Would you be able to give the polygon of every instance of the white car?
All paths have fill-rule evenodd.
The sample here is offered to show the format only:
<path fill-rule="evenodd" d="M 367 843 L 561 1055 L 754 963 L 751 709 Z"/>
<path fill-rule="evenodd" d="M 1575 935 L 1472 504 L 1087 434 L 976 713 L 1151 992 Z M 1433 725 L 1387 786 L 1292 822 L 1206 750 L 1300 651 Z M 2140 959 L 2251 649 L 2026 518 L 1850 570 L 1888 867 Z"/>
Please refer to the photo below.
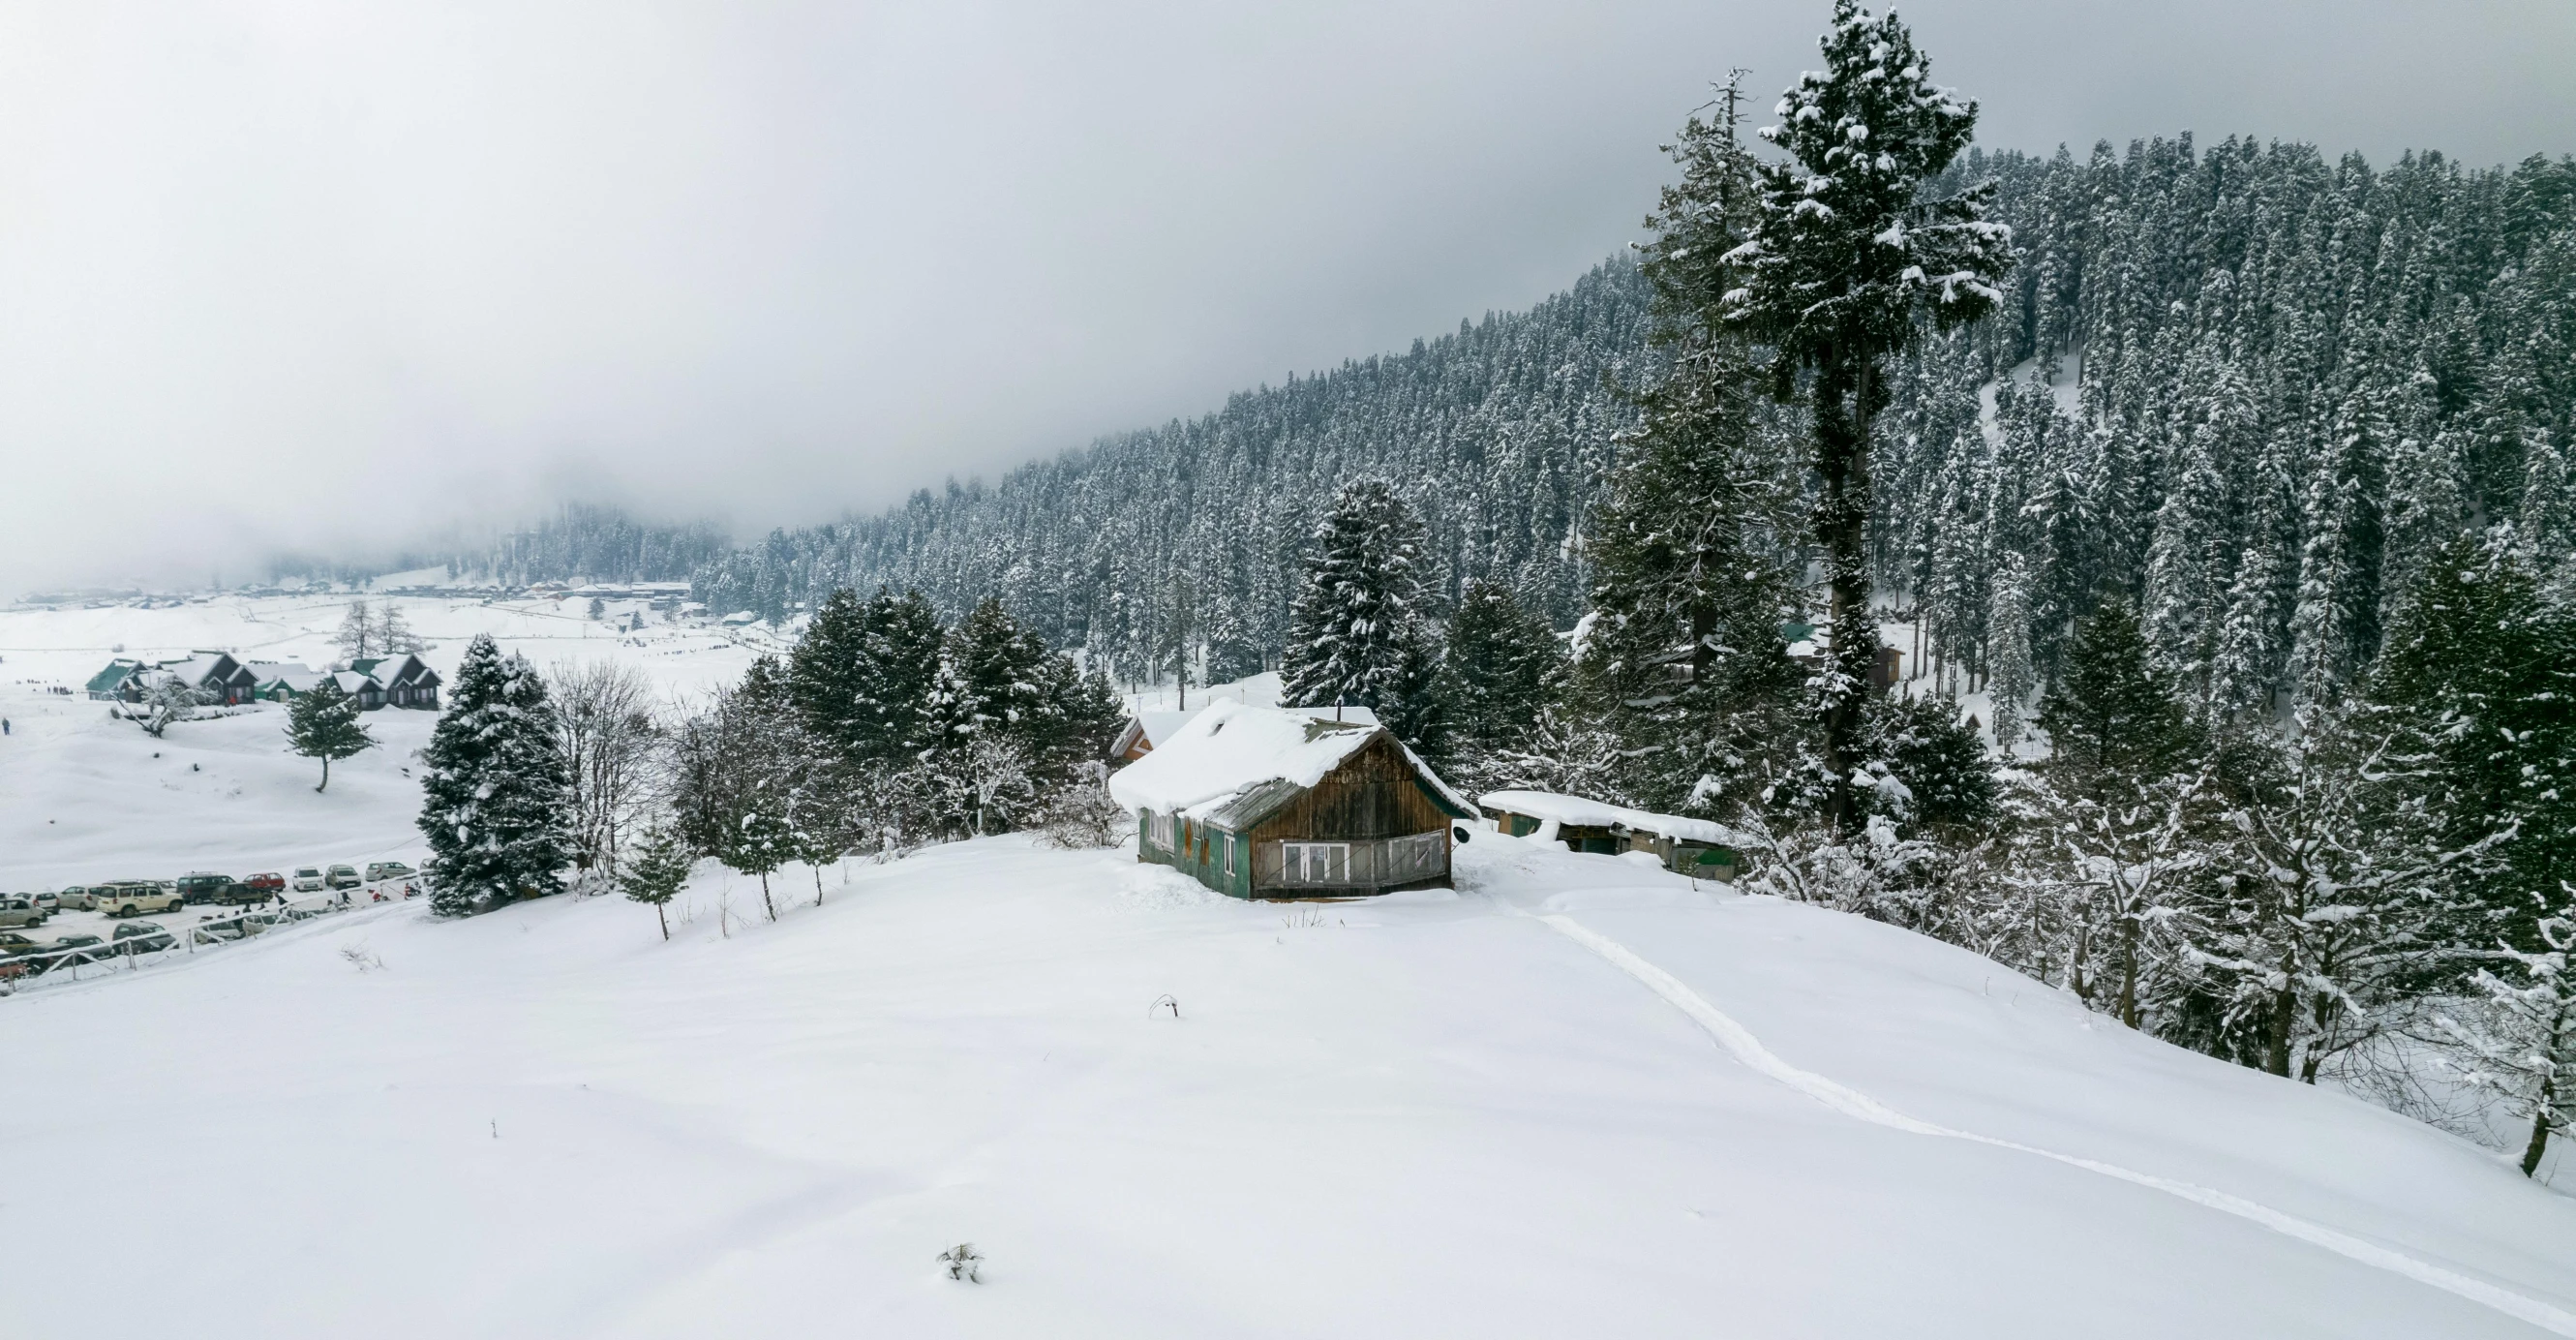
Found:
<path fill-rule="evenodd" d="M 312 893 L 325 891 L 325 882 L 323 872 L 319 867 L 299 867 L 294 873 L 290 885 L 292 891 L 300 893 Z"/>

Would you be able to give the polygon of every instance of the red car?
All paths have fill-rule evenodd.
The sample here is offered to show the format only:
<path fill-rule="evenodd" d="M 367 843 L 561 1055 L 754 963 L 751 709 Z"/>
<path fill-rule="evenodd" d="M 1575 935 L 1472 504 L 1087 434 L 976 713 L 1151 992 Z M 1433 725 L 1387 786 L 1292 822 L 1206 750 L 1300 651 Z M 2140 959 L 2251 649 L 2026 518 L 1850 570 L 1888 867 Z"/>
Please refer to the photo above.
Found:
<path fill-rule="evenodd" d="M 250 875 L 242 882 L 250 888 L 264 892 L 282 895 L 286 888 L 286 881 L 279 872 L 263 872 Z"/>

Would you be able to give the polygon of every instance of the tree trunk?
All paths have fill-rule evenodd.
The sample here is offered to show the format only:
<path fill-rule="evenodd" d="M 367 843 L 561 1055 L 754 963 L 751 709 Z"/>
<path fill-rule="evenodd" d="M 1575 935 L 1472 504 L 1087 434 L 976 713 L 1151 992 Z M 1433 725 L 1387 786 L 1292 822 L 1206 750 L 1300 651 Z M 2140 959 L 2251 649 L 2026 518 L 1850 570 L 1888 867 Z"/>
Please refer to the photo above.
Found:
<path fill-rule="evenodd" d="M 2520 1164 L 2521 1171 L 2529 1178 L 2534 1175 L 2544 1153 L 2550 1129 L 2550 1119 L 2555 1097 L 2555 1076 L 2543 1080 L 2538 1096 L 2531 1134 Z"/>
<path fill-rule="evenodd" d="M 667 921 L 667 915 L 664 904 L 656 903 L 657 919 L 659 921 L 663 937 L 667 942 L 670 938 L 670 934 Z"/>
<path fill-rule="evenodd" d="M 2264 1069 L 2269 1073 L 2282 1077 L 2289 1077 L 2291 1044 L 2297 1004 L 2295 982 L 2291 976 L 2289 963 L 2285 957 L 2281 970 L 2287 982 L 2276 995 L 2266 1023 Z"/>
<path fill-rule="evenodd" d="M 2137 999 L 2137 926 L 2134 918 L 2123 918 L 2122 925 L 2121 962 L 2122 976 L 2119 998 L 2119 1016 L 2124 1025 L 2134 1030 L 2140 1026 Z"/>
<path fill-rule="evenodd" d="M 763 871 L 760 875 L 760 880 L 766 914 L 769 920 L 773 922 L 778 919 L 767 878 L 767 872 Z"/>
<path fill-rule="evenodd" d="M 1861 817 L 1850 777 L 1857 762 L 1861 715 L 1875 661 L 1875 633 L 1869 614 L 1870 584 L 1865 531 L 1870 508 L 1869 421 L 1872 410 L 1873 360 L 1865 351 L 1836 350 L 1823 361 L 1814 390 L 1814 429 L 1820 489 L 1813 516 L 1814 535 L 1824 554 L 1829 587 L 1828 618 L 1832 629 L 1825 653 L 1829 687 L 1822 708 L 1824 762 L 1832 776 L 1828 812 L 1841 832 L 1857 831 Z"/>
<path fill-rule="evenodd" d="M 816 904 L 817 908 L 823 905 L 824 897 L 824 890 L 819 863 L 808 863 L 812 872 L 817 892 Z"/>
<path fill-rule="evenodd" d="M 327 788 L 330 760 L 327 755 L 322 758 L 322 771 L 321 782 L 316 788 L 317 794 L 324 792 Z"/>

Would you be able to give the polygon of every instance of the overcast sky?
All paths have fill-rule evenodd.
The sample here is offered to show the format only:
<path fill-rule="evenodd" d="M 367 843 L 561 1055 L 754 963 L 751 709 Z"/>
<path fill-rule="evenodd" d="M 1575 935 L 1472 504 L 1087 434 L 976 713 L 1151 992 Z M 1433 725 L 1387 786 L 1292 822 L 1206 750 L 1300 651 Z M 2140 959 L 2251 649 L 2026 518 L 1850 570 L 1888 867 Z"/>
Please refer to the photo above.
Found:
<path fill-rule="evenodd" d="M 562 497 L 757 527 L 815 520 L 1217 404 L 1227 391 L 1389 348 L 1545 296 L 1630 239 L 1666 168 L 1655 146 L 1733 64 L 1749 67 L 1760 107 L 1813 56 L 1828 0 L 1474 5 L 1418 0 L 1255 7 L 1199 3 L 436 3 L 6 3 L 0 23 L 0 594 L 64 581 L 241 581 L 276 547 L 347 551 L 452 524 L 509 524 Z M 1941 0 L 1902 7 L 1939 78 L 1982 102 L 1984 144 L 2037 150 L 2192 129 L 2206 141 L 2237 130 L 2388 156 L 2428 145 L 2481 164 L 2576 150 L 2576 4 L 2199 1 L 2166 4 Z"/>

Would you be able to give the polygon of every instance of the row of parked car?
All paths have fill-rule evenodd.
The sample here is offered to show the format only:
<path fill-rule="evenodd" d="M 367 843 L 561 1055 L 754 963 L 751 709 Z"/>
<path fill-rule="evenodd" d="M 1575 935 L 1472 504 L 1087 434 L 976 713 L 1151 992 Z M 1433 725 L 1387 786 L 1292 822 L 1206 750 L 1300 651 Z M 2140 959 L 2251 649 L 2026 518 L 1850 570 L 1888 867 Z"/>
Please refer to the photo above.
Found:
<path fill-rule="evenodd" d="M 34 927 L 61 910 L 97 911 L 114 918 L 175 911 L 184 905 L 257 906 L 284 900 L 292 893 L 317 893 L 357 889 L 384 880 L 413 878 L 417 872 L 401 861 L 369 863 L 362 876 L 356 867 L 346 864 L 298 868 L 291 879 L 277 872 L 260 872 L 239 880 L 227 875 L 197 872 L 171 880 L 119 880 L 91 886 L 70 885 L 58 891 L 0 897 L 0 927 Z"/>

